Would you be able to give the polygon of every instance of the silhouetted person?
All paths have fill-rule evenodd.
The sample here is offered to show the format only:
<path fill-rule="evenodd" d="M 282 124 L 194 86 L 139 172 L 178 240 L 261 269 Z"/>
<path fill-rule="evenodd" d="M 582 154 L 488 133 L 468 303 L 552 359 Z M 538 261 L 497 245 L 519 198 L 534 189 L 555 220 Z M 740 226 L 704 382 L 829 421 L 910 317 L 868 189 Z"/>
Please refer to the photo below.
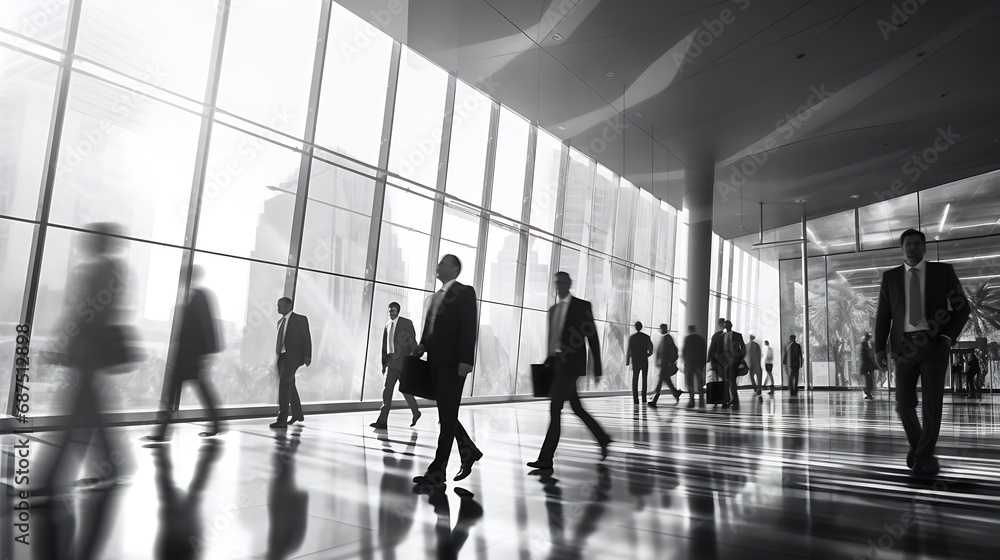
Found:
<path fill-rule="evenodd" d="M 650 337 L 642 332 L 643 324 L 637 321 L 634 326 L 636 331 L 628 340 L 626 356 L 626 366 L 632 364 L 632 391 L 634 404 L 639 404 L 640 398 L 638 389 L 639 379 L 641 374 L 641 395 L 642 403 L 646 402 L 648 367 L 649 369 L 648 357 L 654 353 L 654 347 Z"/>
<path fill-rule="evenodd" d="M 377 435 L 383 446 L 383 461 L 384 469 L 380 485 L 378 523 L 378 541 L 383 557 L 389 560 L 395 558 L 395 548 L 404 542 L 413 524 L 417 498 L 411 490 L 412 486 L 409 474 L 412 468 L 417 436 L 417 432 L 411 432 L 410 438 L 403 452 L 397 453 L 393 450 L 387 435 L 383 433 Z"/>
<path fill-rule="evenodd" d="M 551 469 L 553 459 L 561 434 L 561 413 L 564 403 L 568 401 L 573 411 L 584 423 L 594 436 L 600 447 L 602 458 L 606 458 L 611 438 L 596 421 L 582 406 L 577 390 L 577 379 L 587 373 L 588 342 L 593 357 L 595 379 L 599 381 L 602 375 L 602 366 L 599 340 L 590 302 L 574 297 L 570 292 L 572 281 L 568 273 L 560 271 L 555 274 L 554 281 L 557 293 L 557 303 L 550 308 L 547 315 L 548 329 L 548 356 L 546 362 L 552 366 L 554 373 L 550 394 L 550 423 L 537 460 L 526 464 L 533 469 Z"/>
<path fill-rule="evenodd" d="M 874 352 L 870 345 L 871 333 L 866 332 L 862 340 L 859 344 L 858 350 L 860 365 L 860 374 L 864 383 L 864 397 L 867 401 L 873 399 L 874 383 L 874 373 L 877 368 Z"/>
<path fill-rule="evenodd" d="M 297 451 L 300 441 L 300 433 L 294 433 L 289 439 L 283 431 L 275 434 L 276 447 L 273 458 L 274 474 L 268 491 L 268 511 L 269 523 L 267 560 L 283 560 L 289 558 L 302 546 L 306 532 L 308 516 L 308 493 L 297 486 L 295 478 L 295 463 Z"/>
<path fill-rule="evenodd" d="M 440 424 L 440 430 L 435 458 L 428 467 L 425 473 L 414 478 L 416 484 L 443 485 L 453 442 L 458 444 L 462 467 L 454 480 L 462 480 L 471 474 L 474 463 L 482 458 L 482 454 L 458 419 L 458 415 L 465 381 L 474 366 L 478 327 L 477 303 L 475 289 L 457 282 L 463 264 L 455 255 L 447 254 L 442 257 L 437 267 L 437 277 L 443 286 L 433 297 L 425 319 L 421 341 L 412 354 L 418 357 L 428 353 L 428 367 L 433 378 Z"/>
<path fill-rule="evenodd" d="M 545 504 L 552 546 L 548 558 L 552 560 L 572 560 L 584 558 L 584 553 L 587 549 L 587 541 L 600 527 L 599 522 L 606 512 L 612 483 L 611 469 L 605 464 L 597 463 L 597 481 L 583 492 L 586 501 L 570 503 L 572 519 L 576 521 L 574 526 L 569 526 L 564 513 L 562 490 L 558 486 L 558 480 L 553 477 L 551 471 L 544 471 L 539 478 L 546 498 Z"/>
<path fill-rule="evenodd" d="M 647 404 L 655 409 L 659 397 L 662 386 L 665 382 L 668 386 L 677 403 L 682 392 L 673 383 L 671 378 L 678 370 L 676 363 L 678 356 L 678 349 L 672 337 L 669 333 L 669 326 L 666 324 L 660 324 L 660 332 L 662 337 L 657 347 L 656 354 L 656 364 L 659 369 L 659 377 L 652 400 Z"/>
<path fill-rule="evenodd" d="M 168 441 L 168 424 L 173 414 L 178 410 L 181 396 L 183 383 L 188 380 L 194 383 L 201 396 L 212 424 L 211 430 L 199 433 L 203 437 L 209 437 L 220 434 L 223 430 L 218 411 L 218 399 L 213 389 L 203 376 L 206 358 L 210 354 L 219 352 L 221 348 L 216 326 L 214 308 L 214 298 L 210 291 L 197 285 L 203 274 L 202 267 L 194 266 L 191 275 L 192 285 L 187 304 L 184 309 L 179 333 L 173 343 L 174 353 L 173 367 L 168 374 L 168 400 L 165 407 L 159 414 L 160 423 L 156 433 L 143 439 L 154 441 Z"/>
<path fill-rule="evenodd" d="M 283 297 L 277 301 L 277 310 L 281 317 L 277 324 L 277 337 L 276 341 L 277 367 L 279 376 L 278 397 L 279 412 L 276 421 L 269 426 L 273 428 L 286 428 L 288 424 L 304 421 L 303 411 L 295 383 L 295 374 L 299 367 L 311 365 L 312 351 L 310 330 L 307 317 L 292 312 L 293 302 L 291 298 Z M 290 411 L 292 418 L 288 419 Z"/>
<path fill-rule="evenodd" d="M 764 355 L 764 365 L 767 376 L 767 383 L 770 387 L 769 394 L 773 395 L 774 391 L 773 366 L 774 354 L 773 348 L 769 346 L 769 341 L 765 339 L 764 346 L 765 344 Z"/>
<path fill-rule="evenodd" d="M 749 368 L 749 376 L 756 395 L 761 396 L 762 392 L 763 382 L 761 364 L 761 359 L 762 351 L 760 345 L 755 342 L 755 335 L 750 335 L 750 340 L 746 347 L 746 358 Z"/>
<path fill-rule="evenodd" d="M 981 367 L 979 358 L 977 353 L 974 352 L 970 357 L 966 364 L 966 378 L 968 390 L 967 394 L 967 398 L 980 398 L 980 389 L 978 379 L 981 374 Z"/>
<path fill-rule="evenodd" d="M 944 387 L 950 347 L 962 332 L 970 314 L 970 308 L 960 282 L 952 266 L 945 263 L 929 263 L 924 258 L 926 249 L 924 233 L 909 228 L 900 235 L 904 264 L 883 273 L 876 316 L 875 340 L 876 362 L 883 367 L 887 366 L 886 351 L 887 340 L 895 364 L 897 409 L 910 446 L 906 462 L 916 476 L 934 476 L 940 471 L 935 449 L 941 423 Z M 916 386 L 919 379 L 922 390 L 923 427 L 916 413 L 917 399 Z"/>
<path fill-rule="evenodd" d="M 789 344 L 787 345 L 783 354 L 782 362 L 788 369 L 789 386 L 790 394 L 793 396 L 797 395 L 800 369 L 803 364 L 803 354 L 801 346 L 796 341 L 796 335 L 789 335 Z"/>
<path fill-rule="evenodd" d="M 713 337 L 713 341 L 708 351 L 709 357 L 717 372 L 721 372 L 724 385 L 724 392 L 726 400 L 722 408 L 739 408 L 738 383 L 738 366 L 746 354 L 746 347 L 741 333 L 733 331 L 731 321 L 726 320 L 722 331 Z"/>
<path fill-rule="evenodd" d="M 202 521 L 201 498 L 214 464 L 221 454 L 222 449 L 221 442 L 214 440 L 206 440 L 201 446 L 194 473 L 185 492 L 175 484 L 169 447 L 155 446 L 153 450 L 154 462 L 156 469 L 156 484 L 160 503 L 159 520 L 159 529 L 155 546 L 155 559 L 160 560 L 183 560 L 200 558 L 205 547 L 209 544 L 203 539 L 204 525 Z"/>
<path fill-rule="evenodd" d="M 390 319 L 383 330 L 382 343 L 382 372 L 385 377 L 382 398 L 382 405 L 378 419 L 369 426 L 378 429 L 387 429 L 387 419 L 390 411 L 392 398 L 396 385 L 399 379 L 405 357 L 409 356 L 417 344 L 415 331 L 412 321 L 400 315 L 400 305 L 396 302 L 391 302 L 388 311 Z M 421 415 L 414 397 L 409 394 L 402 394 L 412 413 L 411 427 L 415 425 Z"/>
<path fill-rule="evenodd" d="M 689 392 L 689 399 L 688 408 L 694 408 L 694 395 L 698 393 L 699 403 L 703 408 L 705 402 L 704 393 L 705 378 L 704 378 L 707 349 L 705 339 L 697 333 L 694 325 L 689 325 L 682 352 L 685 370 L 685 382 Z"/>
<path fill-rule="evenodd" d="M 116 481 L 132 468 L 124 448 L 106 424 L 103 399 L 97 386 L 100 373 L 135 360 L 125 358 L 129 341 L 123 338 L 124 305 L 127 294 L 128 273 L 126 264 L 120 256 L 121 242 L 114 235 L 121 233 L 117 224 L 95 223 L 84 227 L 92 233 L 84 233 L 77 239 L 82 261 L 72 272 L 67 281 L 63 316 L 58 324 L 61 338 L 54 343 L 56 353 L 61 355 L 77 377 L 71 388 L 60 397 L 68 412 L 67 429 L 55 432 L 52 441 L 53 457 L 42 457 L 36 470 L 40 486 L 31 494 L 42 499 L 38 513 L 51 513 L 37 520 L 39 529 L 55 532 L 58 542 L 46 542 L 35 551 L 36 557 L 87 559 L 98 556 L 107 532 L 106 527 L 111 514 L 110 502 Z M 69 483 L 73 484 L 85 457 L 89 457 L 89 464 L 100 465 L 102 478 L 96 481 L 94 493 L 82 504 L 79 528 L 75 523 L 73 513 L 57 502 Z"/>

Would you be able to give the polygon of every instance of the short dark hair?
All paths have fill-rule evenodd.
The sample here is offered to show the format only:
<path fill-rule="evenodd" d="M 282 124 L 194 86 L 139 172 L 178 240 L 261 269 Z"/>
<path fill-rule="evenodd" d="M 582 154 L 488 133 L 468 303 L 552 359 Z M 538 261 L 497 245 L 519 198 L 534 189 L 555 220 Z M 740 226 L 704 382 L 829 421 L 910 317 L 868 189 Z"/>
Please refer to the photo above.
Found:
<path fill-rule="evenodd" d="M 643 324 L 639 321 L 635 322 L 634 326 L 637 331 L 642 329 L 643 328 Z"/>
<path fill-rule="evenodd" d="M 398 302 L 392 301 L 394 302 L 390 302 L 388 306 L 390 309 L 395 308 L 398 313 L 401 309 L 400 305 Z"/>
<path fill-rule="evenodd" d="M 458 270 L 458 274 L 461 274 L 462 266 L 462 262 L 458 257 L 453 254 L 447 254 L 442 257 L 442 260 L 449 258 L 453 259 L 454 263 Z"/>
<path fill-rule="evenodd" d="M 911 228 L 904 231 L 899 237 L 901 247 L 906 237 L 912 235 L 916 235 L 920 237 L 922 243 L 926 243 L 926 237 L 924 233 L 916 229 Z"/>
<path fill-rule="evenodd" d="M 689 325 L 688 327 L 688 331 L 692 333 L 696 332 L 696 328 L 695 325 Z"/>
<path fill-rule="evenodd" d="M 663 323 L 658 327 L 662 330 L 669 331 L 669 326 L 665 323 Z"/>
<path fill-rule="evenodd" d="M 765 344 L 769 344 L 769 341 L 767 340 L 764 341 Z"/>
<path fill-rule="evenodd" d="M 795 336 L 794 334 L 789 336 L 789 339 L 792 341 L 796 340 L 796 334 Z"/>
<path fill-rule="evenodd" d="M 571 281 L 571 277 L 570 276 L 567 272 L 563 271 L 559 271 L 554 274 L 554 277 L 564 277 L 569 280 Z"/>
<path fill-rule="evenodd" d="M 278 303 L 280 303 L 284 302 L 290 305 L 293 305 L 293 301 L 292 298 L 286 297 L 283 297 L 279 298 Z"/>

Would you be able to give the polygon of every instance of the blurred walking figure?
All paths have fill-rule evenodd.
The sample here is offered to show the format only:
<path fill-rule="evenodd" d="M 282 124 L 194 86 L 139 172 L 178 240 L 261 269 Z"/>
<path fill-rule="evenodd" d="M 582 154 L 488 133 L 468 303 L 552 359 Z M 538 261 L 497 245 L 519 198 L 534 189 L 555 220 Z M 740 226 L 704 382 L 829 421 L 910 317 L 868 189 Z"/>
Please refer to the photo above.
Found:
<path fill-rule="evenodd" d="M 750 341 L 747 345 L 746 356 L 749 368 L 749 376 L 756 395 L 762 396 L 762 390 L 763 384 L 761 364 L 761 355 L 762 351 L 760 345 L 755 342 L 755 335 L 750 335 Z"/>
<path fill-rule="evenodd" d="M 279 376 L 278 399 L 279 410 L 277 420 L 268 427 L 281 429 L 297 422 L 305 421 L 300 399 L 295 384 L 295 374 L 299 367 L 311 365 L 312 350 L 310 330 L 307 317 L 292 312 L 293 300 L 287 297 L 281 297 L 277 303 L 278 313 L 282 316 L 277 325 L 277 338 L 276 343 L 277 367 Z M 289 411 L 292 417 L 288 419 Z"/>
<path fill-rule="evenodd" d="M 688 408 L 694 408 L 694 394 L 698 393 L 699 406 L 704 408 L 705 402 L 704 390 L 705 380 L 705 369 L 707 349 L 705 338 L 697 334 L 695 325 L 689 325 L 682 352 L 685 370 L 685 382 L 689 391 L 689 399 Z"/>
<path fill-rule="evenodd" d="M 723 323 L 724 329 L 715 335 L 708 351 L 709 359 L 713 364 L 717 373 L 721 373 L 725 384 L 725 400 L 723 408 L 739 408 L 738 383 L 738 366 L 746 355 L 746 347 L 741 333 L 733 331 L 731 321 L 725 320 Z"/>
<path fill-rule="evenodd" d="M 765 346 L 764 365 L 767 376 L 767 381 L 770 387 L 769 394 L 773 396 L 774 390 L 773 369 L 774 353 L 773 348 L 769 346 L 769 341 L 765 340 L 764 344 Z"/>
<path fill-rule="evenodd" d="M 656 364 L 659 369 L 659 379 L 655 388 L 653 398 L 648 404 L 651 407 L 655 408 L 658 400 L 663 383 L 666 382 L 677 403 L 682 393 L 673 383 L 671 378 L 678 370 L 676 363 L 678 356 L 678 349 L 673 339 L 669 334 L 669 326 L 666 324 L 660 324 L 660 332 L 662 337 L 657 347 L 656 356 Z"/>
<path fill-rule="evenodd" d="M 173 367 L 168 376 L 168 399 L 163 410 L 159 414 L 159 426 L 156 433 L 143 439 L 160 442 L 169 440 L 168 424 L 174 413 L 178 410 L 184 381 L 190 381 L 194 383 L 201 396 L 212 424 L 211 429 L 198 434 L 203 437 L 210 437 L 220 434 L 223 430 L 218 410 L 218 399 L 213 389 L 203 375 L 207 355 L 221 351 L 215 318 L 214 294 L 200 285 L 203 275 L 203 267 L 193 266 L 191 273 L 192 284 L 187 305 L 184 307 L 180 330 L 173 342 Z"/>
<path fill-rule="evenodd" d="M 82 260 L 67 280 L 65 307 L 59 326 L 62 337 L 56 344 L 64 362 L 75 370 L 77 382 L 61 396 L 68 413 L 68 428 L 55 434 L 53 441 L 54 456 L 43 460 L 38 469 L 41 487 L 32 494 L 43 499 L 32 511 L 34 555 L 38 558 L 63 558 L 86 559 L 98 557 L 112 510 L 109 504 L 115 485 L 129 469 L 129 462 L 123 447 L 107 426 L 98 373 L 136 360 L 129 354 L 127 328 L 122 324 L 128 277 L 126 264 L 119 254 L 121 242 L 114 236 L 120 234 L 120 227 L 110 223 L 95 223 L 83 227 L 90 231 L 77 238 Z M 84 458 L 89 454 L 92 459 L 87 463 L 101 465 L 101 478 L 94 480 L 92 496 L 79 498 L 80 510 L 79 522 L 73 519 L 74 510 L 70 504 L 56 503 L 55 496 L 66 493 L 62 500 L 71 500 L 67 486 L 75 482 Z"/>
<path fill-rule="evenodd" d="M 633 404 L 639 404 L 638 380 L 641 373 L 642 382 L 641 402 L 646 403 L 648 365 L 648 357 L 654 353 L 654 347 L 650 337 L 642 332 L 643 324 L 637 321 L 634 326 L 637 332 L 629 337 L 626 359 L 626 367 L 631 363 L 633 372 L 632 381 Z"/>
<path fill-rule="evenodd" d="M 871 333 L 866 332 L 862 340 L 859 344 L 858 350 L 860 362 L 860 374 L 864 383 L 864 400 L 873 400 L 874 380 L 874 373 L 877 368 L 877 365 L 874 352 L 870 345 Z"/>
<path fill-rule="evenodd" d="M 400 315 L 400 305 L 396 302 L 391 302 L 388 307 L 389 321 L 383 330 L 382 343 L 382 372 L 385 377 L 382 398 L 382 405 L 378 419 L 369 426 L 378 429 L 386 429 L 388 415 L 391 409 L 391 403 L 394 390 L 400 376 L 404 359 L 413 351 L 417 344 L 415 331 L 412 321 Z M 402 392 L 404 398 L 412 413 L 411 427 L 415 425 L 421 415 L 414 397 Z"/>
<path fill-rule="evenodd" d="M 966 363 L 965 369 L 967 385 L 968 389 L 966 397 L 972 399 L 981 398 L 979 379 L 981 372 L 981 367 L 978 355 L 978 351 L 974 351 Z"/>
<path fill-rule="evenodd" d="M 787 345 L 783 354 L 782 364 L 788 367 L 788 371 L 789 391 L 792 396 L 796 396 L 798 391 L 799 372 L 803 362 L 803 354 L 801 346 L 797 343 L 795 335 L 789 335 L 789 344 Z"/>

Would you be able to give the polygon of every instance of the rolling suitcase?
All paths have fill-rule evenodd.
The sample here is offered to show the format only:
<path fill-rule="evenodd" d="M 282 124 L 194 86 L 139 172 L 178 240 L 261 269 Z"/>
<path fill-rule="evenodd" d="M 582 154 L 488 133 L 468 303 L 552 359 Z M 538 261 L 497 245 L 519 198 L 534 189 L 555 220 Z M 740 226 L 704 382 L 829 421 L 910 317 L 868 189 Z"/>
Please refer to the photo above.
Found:
<path fill-rule="evenodd" d="M 713 367 L 709 366 L 706 375 L 705 399 L 707 404 L 722 404 L 726 402 L 725 387 L 724 383 L 715 372 Z"/>

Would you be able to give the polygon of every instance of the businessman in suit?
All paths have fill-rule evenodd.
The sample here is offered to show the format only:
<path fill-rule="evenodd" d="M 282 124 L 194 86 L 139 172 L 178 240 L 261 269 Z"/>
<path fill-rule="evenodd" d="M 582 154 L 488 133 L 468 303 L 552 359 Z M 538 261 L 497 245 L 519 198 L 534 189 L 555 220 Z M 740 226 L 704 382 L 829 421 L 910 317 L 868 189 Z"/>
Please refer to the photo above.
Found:
<path fill-rule="evenodd" d="M 799 372 L 803 362 L 803 355 L 801 347 L 796 341 L 796 335 L 789 335 L 789 342 L 783 354 L 782 362 L 788 369 L 789 388 L 791 396 L 796 396 L 798 391 Z"/>
<path fill-rule="evenodd" d="M 554 377 L 550 392 L 550 423 L 537 460 L 526 464 L 533 469 L 551 470 L 553 458 L 561 435 L 561 412 L 565 402 L 569 401 L 572 410 L 584 423 L 594 436 L 600 448 L 602 459 L 606 458 L 611 438 L 590 414 L 583 409 L 576 387 L 578 378 L 587 374 L 587 343 L 594 361 L 594 376 L 599 381 L 602 375 L 602 366 L 599 340 L 590 302 L 574 297 L 570 292 L 572 281 L 568 273 L 560 271 L 553 277 L 557 293 L 557 302 L 548 311 L 548 362 L 554 369 Z"/>
<path fill-rule="evenodd" d="M 292 312 L 293 300 L 287 297 L 281 297 L 277 303 L 277 310 L 281 316 L 277 325 L 276 349 L 279 378 L 278 399 L 279 411 L 276 421 L 269 427 L 282 429 L 296 422 L 304 421 L 303 411 L 295 383 L 295 374 L 299 367 L 311 365 L 312 349 L 309 325 L 307 317 Z M 290 411 L 292 418 L 288 419 Z"/>
<path fill-rule="evenodd" d="M 189 296 L 188 302 L 183 311 L 180 330 L 174 342 L 174 352 L 173 366 L 168 379 L 169 387 L 168 400 L 163 410 L 158 414 L 160 422 L 156 433 L 143 439 L 160 442 L 170 440 L 167 433 L 169 420 L 179 407 L 182 386 L 185 381 L 193 381 L 201 395 L 212 424 L 212 429 L 198 434 L 203 437 L 209 437 L 220 434 L 223 430 L 218 411 L 218 399 L 213 389 L 202 376 L 205 358 L 210 354 L 219 352 L 221 348 L 215 322 L 213 297 L 210 291 L 199 285 L 204 272 L 200 266 L 194 266 L 191 272 L 192 285 Z"/>
<path fill-rule="evenodd" d="M 705 403 L 704 391 L 705 379 L 704 373 L 707 350 L 705 338 L 698 334 L 694 325 L 689 325 L 682 352 L 685 371 L 685 382 L 689 391 L 689 399 L 688 408 L 695 407 L 694 396 L 697 392 L 699 399 L 699 406 L 704 407 Z"/>
<path fill-rule="evenodd" d="M 747 360 L 749 368 L 750 379 L 756 395 L 762 396 L 762 385 L 763 381 L 762 374 L 761 361 L 762 351 L 760 346 L 755 340 L 755 335 L 750 335 L 750 341 L 747 345 Z"/>
<path fill-rule="evenodd" d="M 722 379 L 724 383 L 726 399 L 723 408 L 739 409 L 738 381 L 738 366 L 746 355 L 746 347 L 741 333 L 732 331 L 732 321 L 724 320 L 723 325 L 724 329 L 715 335 L 708 351 L 709 356 L 717 372 L 722 372 Z"/>
<path fill-rule="evenodd" d="M 918 230 L 908 229 L 899 236 L 905 263 L 884 273 L 881 282 L 875 329 L 875 345 L 876 361 L 880 367 L 887 367 L 887 340 L 889 354 L 895 363 L 897 409 L 910 447 L 907 457 L 907 465 L 918 477 L 933 477 L 939 472 L 939 465 L 935 452 L 942 415 L 944 384 L 950 348 L 963 330 L 970 315 L 969 303 L 953 267 L 947 263 L 927 262 L 924 258 L 926 250 L 925 235 Z M 918 401 L 916 387 L 919 379 L 922 392 L 922 427 L 916 411 Z"/>
<path fill-rule="evenodd" d="M 396 384 L 399 379 L 405 357 L 410 355 L 416 345 L 416 336 L 413 324 L 409 319 L 400 316 L 400 305 L 396 302 L 390 302 L 388 311 L 390 319 L 383 330 L 382 345 L 382 372 L 385 377 L 382 398 L 382 405 L 378 419 L 369 426 L 378 429 L 386 429 L 388 415 L 391 409 L 391 401 Z M 412 413 L 411 427 L 415 425 L 421 415 L 414 397 L 409 394 L 403 393 L 404 398 Z"/>
<path fill-rule="evenodd" d="M 642 387 L 641 396 L 643 404 L 646 404 L 647 382 L 649 364 L 648 357 L 654 353 L 654 347 L 650 337 L 642 332 L 643 324 L 637 321 L 634 326 L 636 331 L 628 340 L 626 359 L 626 367 L 631 363 L 633 373 L 632 384 L 633 401 L 636 405 L 640 404 L 638 387 L 639 379 L 641 374 Z"/>
<path fill-rule="evenodd" d="M 870 346 L 871 334 L 866 332 L 858 347 L 860 366 L 860 373 L 864 382 L 864 400 L 873 400 L 874 380 L 874 373 L 878 366 L 875 357 L 874 352 Z"/>
<path fill-rule="evenodd" d="M 418 357 L 428 353 L 428 367 L 433 377 L 440 423 L 440 430 L 435 458 L 428 467 L 425 473 L 414 478 L 416 484 L 443 485 L 453 442 L 457 442 L 461 460 L 461 468 L 454 480 L 459 481 L 469 476 L 474 465 L 483 455 L 460 422 L 458 416 L 465 381 L 474 366 L 478 324 L 476 294 L 474 288 L 457 282 L 463 264 L 455 255 L 448 254 L 442 257 L 437 267 L 437 277 L 443 287 L 433 295 L 426 317 L 420 342 L 412 354 Z"/>
<path fill-rule="evenodd" d="M 670 333 L 668 324 L 660 324 L 660 330 L 661 338 L 656 351 L 656 364 L 659 369 L 659 377 L 652 400 L 647 403 L 650 407 L 655 408 L 662 388 L 662 384 L 666 383 L 675 399 L 675 402 L 679 402 L 679 398 L 682 393 L 673 383 L 671 378 L 678 370 L 676 363 L 678 356 L 678 350 Z"/>

